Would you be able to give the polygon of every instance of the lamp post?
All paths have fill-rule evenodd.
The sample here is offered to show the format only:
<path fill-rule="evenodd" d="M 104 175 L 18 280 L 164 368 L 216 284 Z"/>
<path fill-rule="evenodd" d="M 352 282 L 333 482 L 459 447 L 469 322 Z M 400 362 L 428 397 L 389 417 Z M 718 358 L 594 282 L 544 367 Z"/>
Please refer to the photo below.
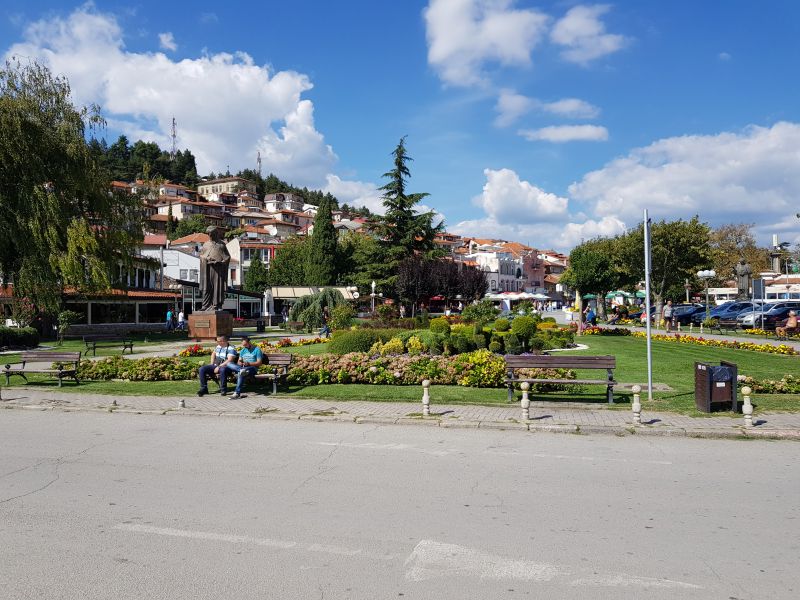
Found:
<path fill-rule="evenodd" d="M 376 282 L 373 280 L 371 283 L 371 312 L 374 313 L 375 311 L 375 298 L 376 294 L 375 292 L 376 286 Z"/>
<path fill-rule="evenodd" d="M 716 272 L 713 270 L 702 270 L 697 272 L 697 276 L 705 281 L 706 295 L 706 320 L 709 319 L 709 314 L 710 312 L 709 305 L 708 281 L 716 276 Z"/>

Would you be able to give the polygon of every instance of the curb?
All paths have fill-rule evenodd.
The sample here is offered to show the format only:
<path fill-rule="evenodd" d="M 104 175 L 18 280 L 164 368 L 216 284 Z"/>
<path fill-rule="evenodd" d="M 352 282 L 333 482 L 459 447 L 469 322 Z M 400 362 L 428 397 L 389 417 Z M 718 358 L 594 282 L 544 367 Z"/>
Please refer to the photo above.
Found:
<path fill-rule="evenodd" d="M 287 421 L 337 422 L 380 425 L 409 425 L 458 429 L 524 431 L 535 433 L 551 433 L 589 435 L 611 435 L 619 437 L 636 436 L 665 437 L 680 437 L 702 439 L 800 441 L 800 430 L 784 429 L 746 429 L 742 426 L 733 426 L 729 429 L 685 428 L 670 426 L 625 425 L 621 426 L 562 424 L 541 424 L 534 421 L 523 422 L 505 421 L 484 421 L 411 417 L 356 416 L 345 413 L 323 414 L 282 412 L 278 409 L 261 412 L 221 411 L 209 411 L 187 408 L 140 409 L 108 405 L 81 406 L 5 404 L 1 408 L 13 410 L 48 411 L 70 413 L 87 412 L 109 414 L 117 413 L 140 415 L 192 417 L 219 417 Z"/>

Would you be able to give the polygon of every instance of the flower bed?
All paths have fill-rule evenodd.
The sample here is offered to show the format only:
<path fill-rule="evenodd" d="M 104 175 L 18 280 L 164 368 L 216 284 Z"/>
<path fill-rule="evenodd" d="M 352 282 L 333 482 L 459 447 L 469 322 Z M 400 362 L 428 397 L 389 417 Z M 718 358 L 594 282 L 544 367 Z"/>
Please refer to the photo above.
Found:
<path fill-rule="evenodd" d="M 759 344 L 752 342 L 747 342 L 731 341 L 699 337 L 688 335 L 677 334 L 673 336 L 664 334 L 651 334 L 653 340 L 677 343 L 681 343 L 724 348 L 749 350 L 758 352 L 787 355 L 796 355 L 800 354 L 793 347 L 783 344 L 779 345 L 765 344 Z M 630 335 L 634 337 L 642 338 L 646 338 L 646 332 L 634 331 Z"/>
<path fill-rule="evenodd" d="M 323 338 L 317 337 L 312 339 L 302 339 L 297 341 L 293 341 L 289 338 L 282 338 L 275 343 L 274 344 L 266 341 L 262 341 L 257 344 L 263 351 L 269 351 L 277 348 L 296 347 L 326 343 L 331 340 L 328 338 Z"/>
<path fill-rule="evenodd" d="M 198 363 L 185 358 L 157 358 L 126 359 L 120 356 L 112 356 L 99 360 L 91 361 L 87 360 L 81 361 L 78 368 L 77 375 L 80 380 L 105 380 L 120 379 L 134 381 L 179 381 L 197 378 Z"/>
<path fill-rule="evenodd" d="M 631 336 L 631 330 L 626 328 L 614 327 L 607 327 L 603 328 L 595 326 L 589 326 L 582 331 L 584 335 L 616 336 Z"/>
<path fill-rule="evenodd" d="M 800 394 L 800 379 L 791 375 L 786 375 L 780 380 L 758 380 L 749 376 L 739 375 L 738 380 L 739 386 L 749 386 L 754 393 L 785 394 Z"/>
<path fill-rule="evenodd" d="M 210 350 L 209 348 L 205 348 L 199 344 L 191 345 L 180 352 L 178 354 L 179 357 L 193 357 L 204 356 L 209 354 Z"/>

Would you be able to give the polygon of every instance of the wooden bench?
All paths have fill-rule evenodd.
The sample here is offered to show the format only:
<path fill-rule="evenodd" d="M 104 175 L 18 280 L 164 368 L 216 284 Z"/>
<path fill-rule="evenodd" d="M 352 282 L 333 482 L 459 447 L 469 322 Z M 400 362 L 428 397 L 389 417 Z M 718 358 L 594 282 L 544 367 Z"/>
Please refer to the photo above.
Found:
<path fill-rule="evenodd" d="M 57 376 L 61 388 L 63 378 L 72 377 L 78 385 L 77 370 L 81 356 L 81 352 L 60 352 L 26 351 L 21 353 L 21 364 L 17 365 L 5 364 L 4 371 L 7 386 L 12 375 L 19 375 L 28 383 L 26 373 L 43 373 Z M 48 367 L 27 367 L 26 363 L 46 363 Z M 51 366 L 56 363 L 56 369 Z M 71 362 L 71 366 L 66 365 Z"/>
<path fill-rule="evenodd" d="M 293 358 L 293 354 L 283 353 L 264 353 L 263 358 L 264 364 L 276 367 L 277 371 L 274 373 L 257 373 L 253 378 L 258 381 L 263 380 L 272 380 L 273 386 L 273 394 L 277 392 L 278 383 L 285 383 L 288 374 L 288 370 L 291 365 Z"/>
<path fill-rule="evenodd" d="M 722 334 L 724 330 L 728 332 L 734 332 L 739 329 L 739 324 L 736 319 L 722 319 L 714 321 L 716 323 L 709 327 L 709 331 L 718 330 Z"/>
<path fill-rule="evenodd" d="M 513 403 L 514 397 L 513 385 L 521 383 L 590 384 L 607 385 L 606 393 L 609 404 L 613 404 L 613 386 L 617 383 L 614 379 L 613 372 L 616 366 L 616 360 L 614 356 L 574 356 L 552 355 L 537 355 L 527 356 L 505 355 L 505 362 L 508 378 L 505 382 L 508 388 L 508 401 Z M 603 369 L 607 371 L 607 379 L 575 379 L 535 378 L 530 379 L 514 377 L 517 369 Z"/>
<path fill-rule="evenodd" d="M 291 332 L 293 331 L 296 332 L 303 331 L 305 324 L 303 321 L 286 321 L 286 329 Z"/>
<path fill-rule="evenodd" d="M 100 334 L 96 335 L 86 335 L 82 337 L 86 347 L 84 355 L 88 357 L 88 353 L 91 349 L 93 356 L 96 356 L 96 349 L 98 344 L 122 345 L 122 354 L 124 354 L 126 349 L 129 349 L 131 354 L 133 354 L 133 340 L 122 336 L 111 334 Z"/>

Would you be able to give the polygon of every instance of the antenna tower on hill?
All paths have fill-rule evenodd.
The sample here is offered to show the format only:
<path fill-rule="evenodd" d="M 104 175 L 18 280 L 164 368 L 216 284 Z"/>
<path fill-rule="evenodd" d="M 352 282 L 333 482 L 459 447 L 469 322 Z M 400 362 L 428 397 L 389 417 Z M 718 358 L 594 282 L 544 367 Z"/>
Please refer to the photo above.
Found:
<path fill-rule="evenodd" d="M 170 155 L 171 160 L 174 160 L 177 152 L 177 127 L 176 120 L 173 115 L 172 121 L 171 132 L 171 137 L 172 143 Z"/>
<path fill-rule="evenodd" d="M 260 178 L 261 175 L 262 165 L 262 161 L 260 153 L 260 151 L 258 151 L 257 156 L 257 171 Z"/>

